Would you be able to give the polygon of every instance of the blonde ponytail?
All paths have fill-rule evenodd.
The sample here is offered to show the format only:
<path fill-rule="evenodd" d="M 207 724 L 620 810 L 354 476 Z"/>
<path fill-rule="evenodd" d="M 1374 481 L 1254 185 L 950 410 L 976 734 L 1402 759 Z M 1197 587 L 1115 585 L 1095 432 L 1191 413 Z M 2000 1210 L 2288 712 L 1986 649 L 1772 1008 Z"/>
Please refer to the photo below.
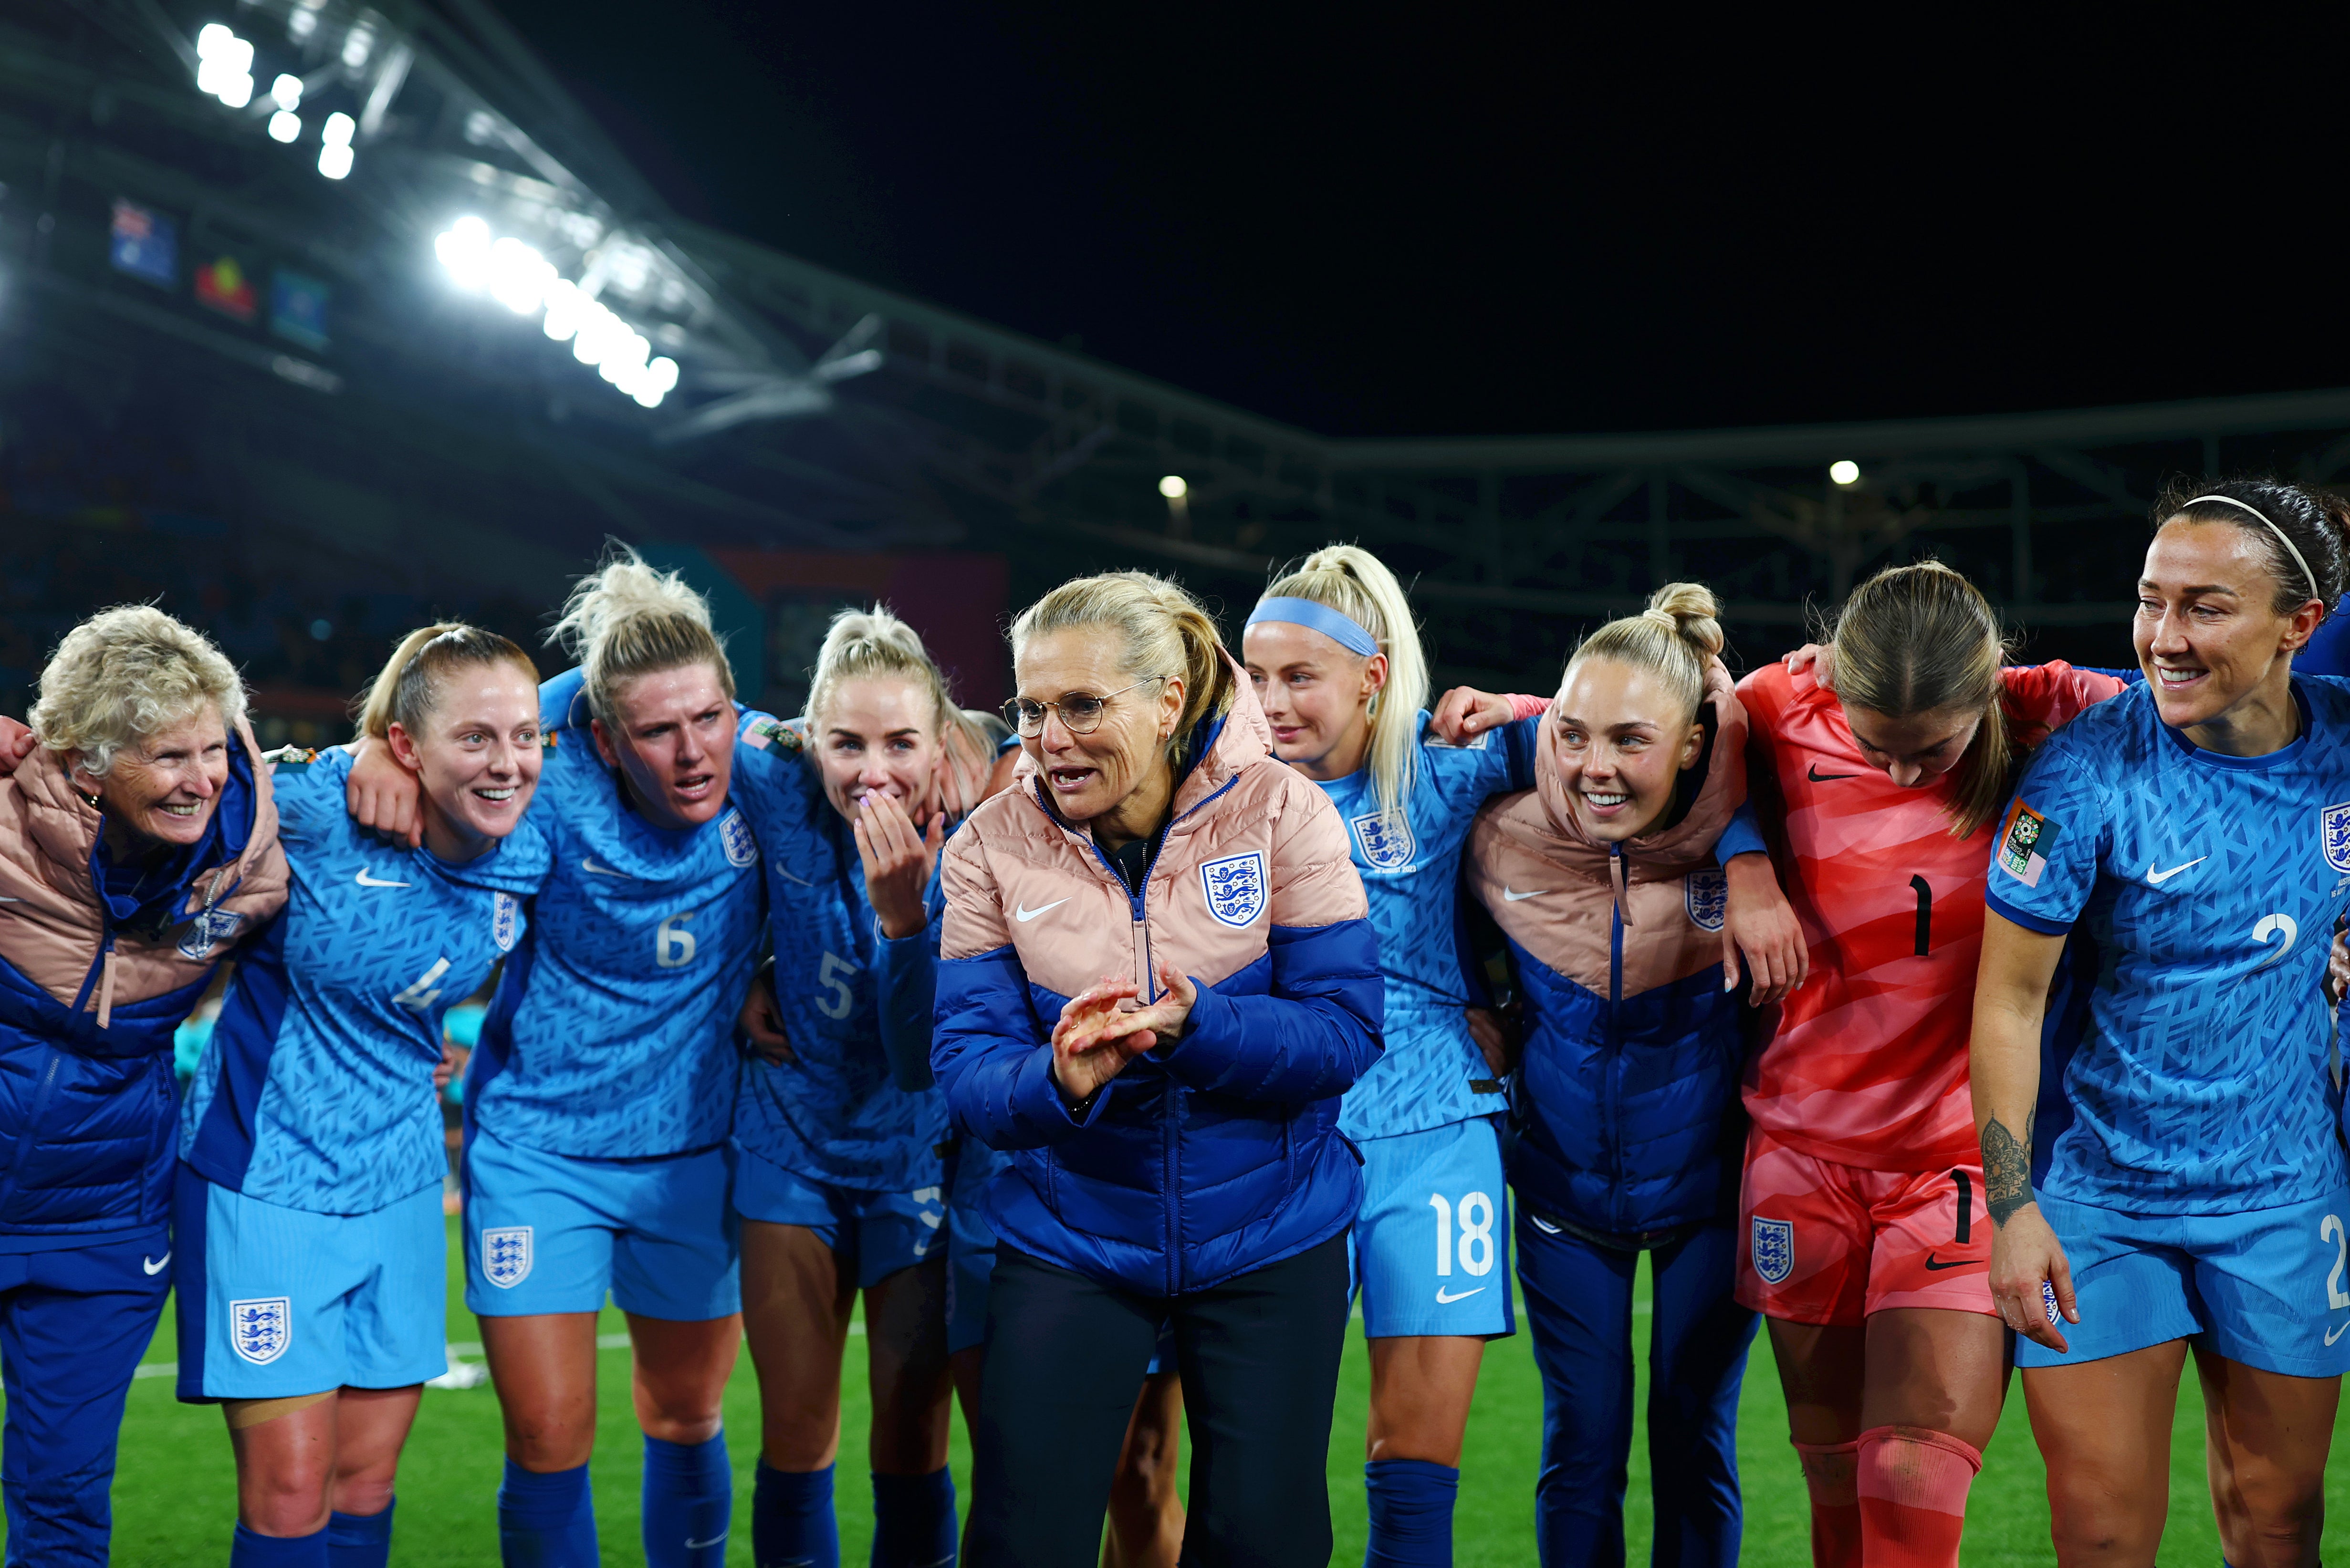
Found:
<path fill-rule="evenodd" d="M 1586 639 L 1569 658 L 1559 686 L 1562 692 L 1578 663 L 1587 659 L 1601 658 L 1657 673 L 1692 719 L 1703 701 L 1709 667 L 1720 659 L 1726 641 L 1720 621 L 1721 605 L 1711 591 L 1700 583 L 1675 582 L 1657 589 L 1642 614 L 1609 622 Z"/>
<path fill-rule="evenodd" d="M 1856 587 L 1839 613 L 1827 639 L 1835 649 L 1834 681 L 1841 701 L 1896 719 L 1945 710 L 1976 710 L 1982 715 L 1974 741 L 1957 766 L 1948 811 L 1952 836 L 1968 838 L 1993 820 L 2005 805 L 2015 757 L 2005 720 L 2003 669 L 2011 651 L 1989 601 L 1963 575 L 1935 559 L 1883 570 Z"/>
<path fill-rule="evenodd" d="M 578 580 L 548 640 L 560 642 L 579 659 L 590 712 L 608 725 L 616 723 L 615 693 L 621 683 L 643 675 L 700 664 L 711 666 L 728 701 L 734 696 L 734 682 L 723 644 L 713 630 L 708 603 L 676 573 L 657 571 L 629 548 L 622 545 L 602 567 Z"/>
<path fill-rule="evenodd" d="M 1121 571 L 1072 580 L 1049 592 L 1014 619 L 1010 635 L 1015 662 L 1026 642 L 1036 637 L 1083 627 L 1107 626 L 1118 629 L 1123 641 L 1122 673 L 1134 681 L 1175 677 L 1184 682 L 1184 706 L 1166 748 L 1170 762 L 1178 766 L 1196 730 L 1230 711 L 1238 687 L 1212 618 L 1175 581 L 1139 571 Z"/>
<path fill-rule="evenodd" d="M 1429 677 L 1424 651 L 1402 586 L 1382 561 L 1357 545 L 1339 545 L 1323 547 L 1267 587 L 1263 598 L 1304 598 L 1339 613 L 1364 628 L 1388 659 L 1387 680 L 1372 700 L 1367 715 L 1369 736 L 1367 758 L 1379 812 L 1391 813 L 1408 802 L 1417 775 L 1420 714 L 1429 696 Z"/>
<path fill-rule="evenodd" d="M 535 686 L 539 678 L 536 666 L 522 648 L 504 637 L 462 623 L 438 623 L 413 630 L 401 639 L 361 700 L 358 719 L 359 735 L 382 741 L 394 722 L 413 733 L 438 706 L 444 680 L 458 670 L 507 662 L 526 674 Z"/>

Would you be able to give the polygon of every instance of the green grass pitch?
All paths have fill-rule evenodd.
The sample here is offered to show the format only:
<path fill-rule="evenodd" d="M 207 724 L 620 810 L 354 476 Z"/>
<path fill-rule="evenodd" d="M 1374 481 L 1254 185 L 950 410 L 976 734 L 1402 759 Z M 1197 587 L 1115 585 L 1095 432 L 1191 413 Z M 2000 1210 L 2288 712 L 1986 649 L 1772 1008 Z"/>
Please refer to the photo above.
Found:
<path fill-rule="evenodd" d="M 234 1511 L 233 1467 L 218 1413 L 176 1403 L 169 1377 L 147 1376 L 131 1389 L 115 1491 L 117 1564 L 213 1564 L 224 1560 Z M 500 1423 L 494 1395 L 486 1386 L 462 1391 L 428 1390 L 400 1473 L 395 1564 L 480 1564 L 496 1562 L 494 1497 L 501 1459 Z M 1523 1333 L 1489 1351 L 1469 1434 L 1458 1514 L 1456 1560 L 1461 1568 L 1519 1568 L 1534 1561 L 1531 1502 L 1540 1431 L 1540 1389 Z M 1783 1407 L 1767 1346 L 1757 1339 L 1740 1419 L 1746 1518 L 1743 1561 L 1773 1568 L 1805 1568 L 1809 1562 L 1803 1484 L 1784 1436 Z M 1963 1556 L 1968 1568 L 2051 1561 L 2042 1470 L 2016 1388 L 1972 1496 Z M 637 1533 L 639 1439 L 628 1407 L 628 1351 L 613 1348 L 599 1357 L 601 1427 L 595 1472 L 604 1561 L 614 1565 L 642 1562 Z M 2220 1560 L 2202 1474 L 2201 1406 L 2190 1371 L 2182 1388 L 2174 1441 L 2171 1514 L 2161 1561 L 2210 1568 Z M 1361 1439 L 1367 1371 L 1358 1335 L 1348 1344 L 1328 1465 L 1336 1537 L 1334 1563 L 1360 1563 L 1364 1539 Z M 838 1495 L 844 1563 L 863 1563 L 870 1538 L 870 1496 L 864 1476 L 863 1341 L 850 1339 Z M 727 1393 L 726 1416 L 739 1485 L 729 1564 L 751 1563 L 748 1516 L 757 1428 L 756 1393 L 746 1355 Z M 1649 1539 L 1645 1438 L 1636 1430 L 1627 1504 L 1630 1562 L 1646 1562 Z M 460 1299 L 462 1276 L 452 1234 L 451 1338 L 477 1337 Z M 968 1499 L 968 1453 L 959 1419 L 951 1456 L 960 1496 Z M 159 1365 L 173 1358 L 174 1333 L 169 1314 L 148 1360 Z M 2337 1473 L 2329 1479 L 2329 1509 L 2340 1518 L 2350 1491 Z"/>

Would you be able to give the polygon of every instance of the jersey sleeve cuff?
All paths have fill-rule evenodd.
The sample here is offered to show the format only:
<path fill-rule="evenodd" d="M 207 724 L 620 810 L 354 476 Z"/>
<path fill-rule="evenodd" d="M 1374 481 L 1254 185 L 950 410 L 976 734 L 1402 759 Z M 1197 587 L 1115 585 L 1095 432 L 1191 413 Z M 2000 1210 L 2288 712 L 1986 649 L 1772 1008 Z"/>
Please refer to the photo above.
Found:
<path fill-rule="evenodd" d="M 1740 855 L 1751 853 L 1768 854 L 1768 846 L 1760 832 L 1751 803 L 1741 803 L 1715 845 L 1715 856 L 1718 865 L 1726 868 L 1731 859 Z"/>
<path fill-rule="evenodd" d="M 2062 935 L 2071 932 L 2074 919 L 2056 920 L 2019 908 L 2000 897 L 1996 891 L 1987 887 L 1985 894 L 1987 906 L 2019 926 L 2044 935 Z"/>

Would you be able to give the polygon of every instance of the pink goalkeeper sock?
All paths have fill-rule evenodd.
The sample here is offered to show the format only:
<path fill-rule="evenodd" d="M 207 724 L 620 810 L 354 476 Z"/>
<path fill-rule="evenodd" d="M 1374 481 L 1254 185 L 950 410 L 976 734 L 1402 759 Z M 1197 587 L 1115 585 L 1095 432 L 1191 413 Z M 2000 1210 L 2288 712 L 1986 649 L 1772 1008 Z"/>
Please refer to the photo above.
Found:
<path fill-rule="evenodd" d="M 1813 1568 L 1862 1568 L 1862 1524 L 1856 1487 L 1857 1441 L 1831 1445 L 1794 1443 L 1810 1495 Z"/>
<path fill-rule="evenodd" d="M 1866 1431 L 1858 1440 L 1856 1477 L 1864 1558 L 1869 1568 L 1957 1568 L 1969 1490 L 1983 1461 L 1979 1450 L 1950 1434 L 1916 1428 L 1884 1426 Z"/>

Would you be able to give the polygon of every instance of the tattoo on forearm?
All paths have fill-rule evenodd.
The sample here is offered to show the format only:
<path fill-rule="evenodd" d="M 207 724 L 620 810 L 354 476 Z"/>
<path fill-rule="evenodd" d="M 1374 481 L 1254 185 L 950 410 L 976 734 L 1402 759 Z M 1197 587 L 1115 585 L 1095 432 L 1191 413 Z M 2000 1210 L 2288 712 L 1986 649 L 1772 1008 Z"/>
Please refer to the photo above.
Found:
<path fill-rule="evenodd" d="M 1985 1125 L 1981 1140 L 1983 1163 L 1986 1209 L 1995 1224 L 2002 1226 L 2016 1210 L 2035 1201 L 2030 1181 L 2031 1156 L 2029 1141 L 2020 1141 L 1995 1117 Z"/>

